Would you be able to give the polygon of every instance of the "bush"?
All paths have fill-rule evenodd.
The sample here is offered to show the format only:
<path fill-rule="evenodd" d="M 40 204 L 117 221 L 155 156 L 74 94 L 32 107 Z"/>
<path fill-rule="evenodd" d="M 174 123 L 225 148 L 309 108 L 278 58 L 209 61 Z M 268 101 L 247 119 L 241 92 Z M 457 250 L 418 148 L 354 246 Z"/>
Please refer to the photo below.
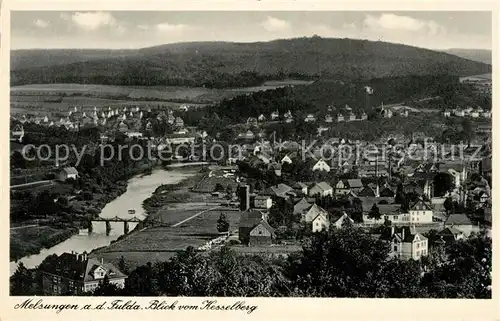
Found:
<path fill-rule="evenodd" d="M 93 194 L 90 192 L 84 192 L 82 196 L 83 200 L 92 200 L 93 198 Z"/>

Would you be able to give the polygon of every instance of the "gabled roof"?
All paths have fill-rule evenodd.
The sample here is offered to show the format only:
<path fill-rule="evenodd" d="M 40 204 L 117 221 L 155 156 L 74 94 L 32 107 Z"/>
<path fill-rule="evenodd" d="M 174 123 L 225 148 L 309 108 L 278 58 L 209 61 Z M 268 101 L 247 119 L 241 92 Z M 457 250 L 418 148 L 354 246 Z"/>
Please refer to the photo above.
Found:
<path fill-rule="evenodd" d="M 414 204 L 410 206 L 410 210 L 432 210 L 432 206 L 429 203 L 425 202 L 421 199 L 420 199 L 414 203 Z"/>
<path fill-rule="evenodd" d="M 262 219 L 261 221 L 254 226 L 252 230 L 256 228 L 257 226 L 261 225 L 270 232 L 273 237 L 275 236 L 275 232 L 274 228 L 270 226 L 268 222 L 266 220 Z"/>
<path fill-rule="evenodd" d="M 316 204 L 313 204 L 309 210 L 308 210 L 306 214 L 313 214 L 312 217 L 316 217 L 318 215 L 322 213 L 326 215 L 328 215 L 328 212 L 324 209 Z"/>
<path fill-rule="evenodd" d="M 294 213 L 301 213 L 306 210 L 307 210 L 312 207 L 312 204 L 308 202 L 306 198 L 302 198 L 301 200 L 294 205 Z"/>
<path fill-rule="evenodd" d="M 438 233 L 438 235 L 457 235 L 463 234 L 464 233 L 456 228 L 457 227 L 452 226 L 451 227 L 447 227 Z"/>
<path fill-rule="evenodd" d="M 273 195 L 281 197 L 286 196 L 286 194 L 294 190 L 289 186 L 285 184 L 280 183 L 280 184 L 272 186 L 268 188 L 264 191 L 264 194 L 271 195 Z"/>
<path fill-rule="evenodd" d="M 100 263 L 97 259 L 93 258 L 82 259 L 82 257 L 77 258 L 76 254 L 64 253 L 59 256 L 50 256 L 39 266 L 39 270 L 49 273 L 64 277 L 72 280 L 88 282 L 95 281 L 93 273 L 97 268 L 102 267 L 106 272 L 109 279 L 122 278 L 127 276 L 113 265 L 114 264 L 104 262 Z"/>
<path fill-rule="evenodd" d="M 361 197 L 375 197 L 376 195 L 376 193 L 374 189 L 369 186 L 364 187 L 358 194 Z"/>
<path fill-rule="evenodd" d="M 293 186 L 293 188 L 300 189 L 304 188 L 305 186 L 307 189 L 308 185 L 302 182 L 296 182 Z"/>
<path fill-rule="evenodd" d="M 464 214 L 451 214 L 448 218 L 445 223 L 445 225 L 472 225 L 472 223 L 468 217 Z"/>
<path fill-rule="evenodd" d="M 72 167 L 67 167 L 62 170 L 63 171 L 67 174 L 69 175 L 70 174 L 78 174 L 78 170 L 77 172 L 76 168 Z"/>
<path fill-rule="evenodd" d="M 263 219 L 263 213 L 259 211 L 255 210 L 253 211 L 246 211 L 242 213 L 240 219 L 239 223 L 239 227 L 252 228 L 259 224 Z"/>
<path fill-rule="evenodd" d="M 363 186 L 361 179 L 348 179 L 347 181 L 349 185 L 350 188 L 362 188 Z"/>
<path fill-rule="evenodd" d="M 324 182 L 321 182 L 314 184 L 311 188 L 317 187 L 324 191 L 331 189 L 333 188 L 327 183 L 323 181 Z"/>
<path fill-rule="evenodd" d="M 374 203 L 378 205 L 380 210 L 381 203 L 380 206 L 378 203 L 383 200 L 387 201 L 389 204 L 393 203 L 394 199 L 391 197 L 359 197 L 362 203 L 362 207 L 364 212 L 369 212 Z"/>

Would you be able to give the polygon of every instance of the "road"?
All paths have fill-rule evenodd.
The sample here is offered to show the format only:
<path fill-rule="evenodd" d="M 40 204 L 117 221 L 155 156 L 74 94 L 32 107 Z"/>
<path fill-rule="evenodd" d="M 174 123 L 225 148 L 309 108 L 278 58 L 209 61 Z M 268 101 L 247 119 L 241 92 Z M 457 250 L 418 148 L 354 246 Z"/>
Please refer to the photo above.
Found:
<path fill-rule="evenodd" d="M 210 208 L 199 212 L 171 226 L 173 227 L 177 227 L 182 224 L 200 215 L 209 211 L 214 210 L 220 208 L 220 206 L 215 206 L 217 207 Z"/>
<path fill-rule="evenodd" d="M 42 181 L 38 181 L 29 183 L 20 184 L 16 185 L 12 185 L 10 186 L 11 190 L 13 188 L 26 187 L 34 185 L 41 185 L 39 186 L 52 185 L 54 182 L 51 180 L 46 180 Z"/>
<path fill-rule="evenodd" d="M 10 230 L 15 230 L 25 228 L 32 227 L 36 227 L 40 225 L 34 224 L 30 224 L 32 225 L 27 225 L 21 226 L 11 227 Z"/>

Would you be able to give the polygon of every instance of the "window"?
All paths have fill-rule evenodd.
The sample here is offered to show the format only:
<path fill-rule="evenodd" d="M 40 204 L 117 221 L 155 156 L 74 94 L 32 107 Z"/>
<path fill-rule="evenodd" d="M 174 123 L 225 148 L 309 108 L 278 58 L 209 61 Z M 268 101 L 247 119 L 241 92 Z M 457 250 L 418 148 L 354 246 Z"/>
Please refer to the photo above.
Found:
<path fill-rule="evenodd" d="M 394 251 L 397 251 L 398 250 L 397 245 L 394 245 Z"/>
<path fill-rule="evenodd" d="M 417 249 L 420 248 L 420 243 L 417 243 Z"/>
<path fill-rule="evenodd" d="M 260 229 L 258 234 L 261 235 L 262 233 L 262 231 Z"/>

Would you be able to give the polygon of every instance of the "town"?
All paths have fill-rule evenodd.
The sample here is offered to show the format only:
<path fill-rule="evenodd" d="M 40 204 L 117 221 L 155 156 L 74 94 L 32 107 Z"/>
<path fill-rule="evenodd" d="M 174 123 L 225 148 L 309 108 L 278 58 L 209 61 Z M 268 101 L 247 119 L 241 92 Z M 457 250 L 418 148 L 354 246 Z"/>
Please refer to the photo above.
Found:
<path fill-rule="evenodd" d="M 432 298 L 491 298 L 492 162 L 492 135 L 491 66 L 456 57 L 456 64 L 470 69 L 459 73 L 417 73 L 418 63 L 403 74 L 376 76 L 326 76 L 322 73 L 239 74 L 231 77 L 221 73 L 209 78 L 172 78 L 167 81 L 194 84 L 178 89 L 116 84 L 107 79 L 103 85 L 59 84 L 58 72 L 65 73 L 63 66 L 43 71 L 43 76 L 15 70 L 17 85 L 11 88 L 10 138 L 10 295 L 182 296 L 351 297 Z M 289 40 L 293 43 L 331 41 L 316 36 Z M 25 84 L 27 76 L 44 81 L 44 85 Z M 224 309 L 251 309 L 243 305 Z"/>

